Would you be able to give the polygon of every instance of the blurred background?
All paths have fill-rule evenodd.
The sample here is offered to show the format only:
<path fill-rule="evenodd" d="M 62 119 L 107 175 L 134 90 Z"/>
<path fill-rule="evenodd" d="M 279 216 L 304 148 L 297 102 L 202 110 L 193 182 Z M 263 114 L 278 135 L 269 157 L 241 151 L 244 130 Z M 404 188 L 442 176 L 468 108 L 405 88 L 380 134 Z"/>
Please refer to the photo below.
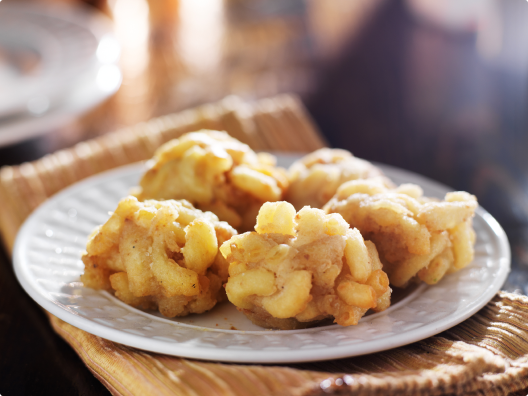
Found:
<path fill-rule="evenodd" d="M 514 270 L 505 288 L 528 293 L 528 235 L 525 227 L 528 221 L 528 135 L 526 94 L 528 86 L 528 2 L 524 0 L 101 0 L 1 0 L 0 7 L 0 161 L 2 165 L 28 161 L 84 140 L 156 117 L 232 95 L 251 100 L 284 92 L 298 93 L 331 146 L 348 149 L 358 157 L 404 168 L 477 195 L 480 203 L 496 217 L 507 232 L 514 250 Z M 18 91 L 25 110 L 8 108 Z M 30 92 L 36 81 L 48 90 L 45 96 Z"/>

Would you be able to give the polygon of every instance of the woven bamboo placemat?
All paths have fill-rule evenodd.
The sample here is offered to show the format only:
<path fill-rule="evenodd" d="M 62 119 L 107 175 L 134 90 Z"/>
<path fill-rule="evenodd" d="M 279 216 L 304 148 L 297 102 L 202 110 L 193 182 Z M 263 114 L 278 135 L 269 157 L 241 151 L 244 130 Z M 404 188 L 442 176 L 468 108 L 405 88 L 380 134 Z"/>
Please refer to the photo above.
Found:
<path fill-rule="evenodd" d="M 114 395 L 312 395 L 335 394 L 358 395 L 525 395 L 528 387 L 528 297 L 501 292 L 479 312 L 461 324 L 439 335 L 407 346 L 376 354 L 340 360 L 281 366 L 239 365 L 205 362 L 144 352 L 96 337 L 49 315 L 52 326 L 74 349 L 92 372 Z M 159 145 L 184 133 L 205 128 L 223 130 L 257 150 L 300 152 L 310 152 L 326 145 L 298 99 L 288 94 L 249 103 L 231 96 L 217 103 L 159 118 L 79 144 L 72 148 L 48 155 L 37 161 L 0 169 L 0 231 L 6 248 L 11 252 L 17 231 L 26 217 L 41 203 L 56 192 L 84 178 L 115 167 L 150 158 Z"/>

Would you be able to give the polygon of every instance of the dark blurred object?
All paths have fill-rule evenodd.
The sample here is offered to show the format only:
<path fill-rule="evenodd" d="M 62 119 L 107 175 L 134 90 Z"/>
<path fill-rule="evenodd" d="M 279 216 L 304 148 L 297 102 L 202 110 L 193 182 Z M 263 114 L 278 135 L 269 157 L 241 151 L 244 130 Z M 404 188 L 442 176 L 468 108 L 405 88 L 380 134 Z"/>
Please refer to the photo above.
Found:
<path fill-rule="evenodd" d="M 528 127 L 526 118 L 528 79 L 528 3 L 524 1 L 506 0 L 495 3 L 498 18 L 487 24 L 477 23 L 479 16 L 475 16 L 474 24 L 442 25 L 442 18 L 432 21 L 409 11 L 404 1 L 393 1 L 386 4 L 362 32 L 361 37 L 349 43 L 335 62 L 321 73 L 319 89 L 308 100 L 309 109 L 332 145 L 348 149 L 358 156 L 415 171 L 451 186 L 477 195 L 479 201 L 505 228 L 511 241 L 514 255 L 512 273 L 505 288 L 511 291 L 518 289 L 527 294 L 528 252 L 528 199 L 527 192 L 528 158 L 525 151 L 528 146 Z"/>

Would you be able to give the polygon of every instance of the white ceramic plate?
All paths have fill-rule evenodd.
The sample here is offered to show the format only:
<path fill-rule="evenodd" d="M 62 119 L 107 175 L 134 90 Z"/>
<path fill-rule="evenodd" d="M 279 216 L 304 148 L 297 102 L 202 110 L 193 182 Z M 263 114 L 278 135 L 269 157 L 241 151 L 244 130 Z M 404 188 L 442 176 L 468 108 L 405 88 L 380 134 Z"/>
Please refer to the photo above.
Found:
<path fill-rule="evenodd" d="M 95 226 L 105 222 L 121 197 L 125 196 L 130 188 L 136 185 L 144 168 L 144 164 L 135 164 L 98 175 L 74 185 L 53 197 L 37 209 L 21 228 L 14 250 L 14 264 L 17 278 L 30 296 L 48 311 L 65 321 L 92 334 L 117 342 L 145 350 L 184 357 L 221 361 L 257 363 L 279 363 L 312 361 L 347 357 L 377 352 L 411 343 L 439 333 L 463 321 L 484 306 L 502 286 L 510 269 L 510 249 L 505 233 L 493 217 L 480 207 L 477 212 L 474 223 L 477 234 L 476 254 L 474 262 L 464 269 L 446 277 L 433 287 L 422 285 L 403 300 L 390 307 L 387 311 L 364 317 L 357 326 L 343 327 L 335 325 L 303 330 L 283 331 L 265 330 L 254 325 L 227 302 L 204 314 L 169 320 L 151 312 L 144 312 L 126 305 L 108 293 L 84 288 L 78 279 L 84 269 L 80 258 L 88 236 Z M 420 184 L 429 196 L 443 197 L 448 188 L 415 174 L 382 165 L 387 175 L 397 183 L 412 182 Z M 280 157 L 285 166 L 294 157 Z"/>
<path fill-rule="evenodd" d="M 119 57 L 119 45 L 113 35 L 111 21 L 101 13 L 87 7 L 62 5 L 48 6 L 32 3 L 17 4 L 0 2 L 0 88 L 0 147 L 27 139 L 53 130 L 71 121 L 78 115 L 99 103 L 117 90 L 121 82 L 121 73 L 115 64 Z M 27 71 L 28 64 L 33 64 Z"/>

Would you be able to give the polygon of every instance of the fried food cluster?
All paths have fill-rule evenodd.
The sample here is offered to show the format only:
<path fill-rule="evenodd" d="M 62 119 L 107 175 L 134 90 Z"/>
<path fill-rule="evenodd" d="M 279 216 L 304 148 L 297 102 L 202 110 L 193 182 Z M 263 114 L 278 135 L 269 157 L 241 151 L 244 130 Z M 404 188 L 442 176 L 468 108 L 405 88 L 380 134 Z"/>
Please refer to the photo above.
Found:
<path fill-rule="evenodd" d="M 148 170 L 140 181 L 140 189 L 137 195 L 139 200 L 152 199 L 186 199 L 201 210 L 213 212 L 221 219 L 241 231 L 245 231 L 253 229 L 259 208 L 264 202 L 281 200 L 288 185 L 288 178 L 285 170 L 275 167 L 275 157 L 269 154 L 256 154 L 246 145 L 231 137 L 226 132 L 212 131 L 201 131 L 184 135 L 161 146 L 156 152 Z"/>
<path fill-rule="evenodd" d="M 324 207 L 325 213 L 339 213 L 352 227 L 356 227 L 364 237 L 374 242 L 380 255 L 384 270 L 388 273 L 391 285 L 398 287 L 406 287 L 411 280 L 421 280 L 430 285 L 437 283 L 444 275 L 459 270 L 473 261 L 474 253 L 475 233 L 472 226 L 472 219 L 478 204 L 475 197 L 465 192 L 448 192 L 442 202 L 423 197 L 422 189 L 418 185 L 405 184 L 391 190 L 376 180 L 357 180 L 348 182 L 340 186 L 336 194 Z"/>
<path fill-rule="evenodd" d="M 478 204 L 475 197 L 465 192 L 451 192 L 441 201 L 425 197 L 419 185 L 407 184 L 396 187 L 377 167 L 345 150 L 320 149 L 302 158 L 290 167 L 289 172 L 275 166 L 275 157 L 265 153 L 256 154 L 247 146 L 223 132 L 205 130 L 184 135 L 161 146 L 156 152 L 134 195 L 120 201 L 110 219 L 91 234 L 83 258 L 85 273 L 80 277 L 86 287 L 111 291 L 124 302 L 135 307 L 158 310 L 165 316 L 172 317 L 205 312 L 226 297 L 255 324 L 266 328 L 293 329 L 309 327 L 330 319 L 342 326 L 356 325 L 368 310 L 382 311 L 390 307 L 391 291 L 389 284 L 403 288 L 415 280 L 435 285 L 444 275 L 462 269 L 473 260 L 475 235 L 471 222 Z M 241 232 L 256 229 L 238 236 L 235 228 Z"/>
<path fill-rule="evenodd" d="M 387 276 L 383 271 L 374 243 L 364 240 L 358 230 L 350 228 L 339 214 L 326 215 L 322 210 L 305 207 L 297 213 L 292 205 L 286 202 L 264 203 L 257 217 L 256 231 L 235 236 L 221 246 L 220 250 L 229 263 L 229 279 L 226 286 L 227 296 L 233 304 L 257 325 L 268 328 L 291 329 L 308 327 L 326 318 L 333 317 L 335 322 L 343 326 L 355 325 L 368 310 L 381 311 L 389 307 L 391 291 Z"/>
<path fill-rule="evenodd" d="M 376 178 L 388 187 L 394 187 L 391 181 L 383 175 L 382 171 L 369 162 L 355 157 L 347 150 L 323 148 L 305 156 L 293 164 L 289 169 L 290 185 L 287 195 L 286 200 L 294 205 L 298 211 L 306 205 L 317 208 L 322 208 L 332 197 L 336 192 L 338 187 L 345 182 L 351 180 Z"/>
<path fill-rule="evenodd" d="M 85 273 L 80 278 L 86 287 L 115 291 L 115 296 L 130 305 L 147 309 L 158 309 L 166 317 L 184 316 L 190 313 L 201 313 L 210 309 L 219 301 L 226 297 L 222 286 L 228 275 L 228 264 L 219 252 L 218 246 L 236 234 L 235 230 L 225 222 L 220 222 L 214 214 L 196 209 L 187 201 L 160 201 L 148 200 L 140 203 L 135 197 L 129 196 L 119 202 L 118 207 L 105 224 L 97 228 L 88 239 L 87 253 L 81 258 L 85 265 Z"/>

